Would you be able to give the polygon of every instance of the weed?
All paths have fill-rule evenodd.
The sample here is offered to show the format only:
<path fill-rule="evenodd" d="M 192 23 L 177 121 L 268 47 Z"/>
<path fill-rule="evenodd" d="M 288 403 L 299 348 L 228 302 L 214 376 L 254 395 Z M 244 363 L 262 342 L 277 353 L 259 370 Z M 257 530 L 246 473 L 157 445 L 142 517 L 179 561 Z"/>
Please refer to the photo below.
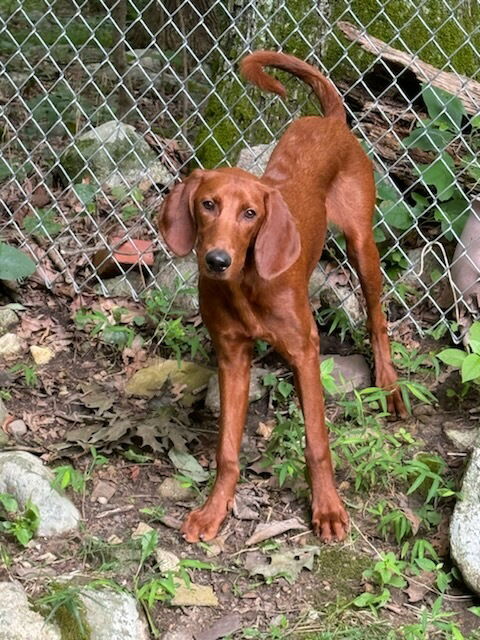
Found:
<path fill-rule="evenodd" d="M 149 517 L 149 522 L 162 522 L 163 519 L 166 513 L 165 508 L 161 506 L 157 506 L 153 507 L 146 507 L 139 510 L 139 512 L 146 515 Z"/>
<path fill-rule="evenodd" d="M 24 363 L 18 363 L 10 368 L 10 373 L 22 373 L 26 386 L 31 387 L 36 387 L 38 383 L 38 378 L 35 365 L 28 365 Z"/>
<path fill-rule="evenodd" d="M 418 348 L 406 348 L 403 344 L 396 342 L 392 342 L 392 355 L 394 364 L 397 369 L 403 371 L 409 376 L 413 374 L 422 374 L 428 376 L 433 374 L 437 378 L 440 372 L 440 365 L 437 359 L 433 353 L 421 353 Z"/>
<path fill-rule="evenodd" d="M 90 336 L 100 335 L 104 343 L 108 344 L 120 350 L 130 346 L 136 336 L 135 331 L 130 327 L 121 324 L 121 317 L 127 310 L 120 307 L 112 310 L 112 318 L 109 318 L 104 312 L 94 310 L 80 309 L 75 315 L 75 322 L 79 328 L 90 330 Z"/>
<path fill-rule="evenodd" d="M 476 385 L 480 385 L 480 322 L 475 322 L 469 329 L 467 341 L 467 347 L 465 351 L 460 349 L 454 348 L 445 349 L 436 355 L 441 361 L 457 369 L 461 372 L 461 378 L 464 386 L 473 381 Z"/>
<path fill-rule="evenodd" d="M 337 333 L 338 331 L 342 344 L 348 334 L 355 345 L 359 348 L 363 348 L 365 340 L 365 334 L 363 330 L 353 326 L 345 310 L 340 307 L 323 309 L 315 312 L 317 322 L 321 325 L 328 325 L 328 330 L 327 334 L 330 335 L 336 331 Z"/>
<path fill-rule="evenodd" d="M 40 237 L 55 237 L 62 229 L 62 225 L 57 222 L 57 212 L 53 209 L 38 209 L 35 213 L 27 215 L 23 220 L 23 227 L 27 233 Z"/>
<path fill-rule="evenodd" d="M 38 508 L 28 499 L 23 510 L 21 510 L 17 501 L 12 495 L 4 493 L 0 495 L 0 530 L 14 537 L 22 546 L 26 546 L 36 533 L 40 522 L 40 518 Z"/>
<path fill-rule="evenodd" d="M 12 396 L 10 392 L 6 389 L 1 388 L 0 391 L 0 399 L 8 401 L 12 399 Z"/>
<path fill-rule="evenodd" d="M 0 280 L 17 280 L 25 278 L 31 275 L 36 269 L 35 263 L 24 253 L 18 249 L 2 242 L 0 237 Z"/>
<path fill-rule="evenodd" d="M 109 459 L 98 453 L 95 447 L 91 446 L 90 451 L 92 458 L 83 474 L 78 471 L 71 465 L 64 465 L 57 467 L 53 470 L 54 478 L 52 485 L 54 488 L 64 490 L 70 488 L 75 492 L 84 494 L 86 489 L 87 482 L 92 478 L 94 470 L 97 466 L 105 465 Z"/>

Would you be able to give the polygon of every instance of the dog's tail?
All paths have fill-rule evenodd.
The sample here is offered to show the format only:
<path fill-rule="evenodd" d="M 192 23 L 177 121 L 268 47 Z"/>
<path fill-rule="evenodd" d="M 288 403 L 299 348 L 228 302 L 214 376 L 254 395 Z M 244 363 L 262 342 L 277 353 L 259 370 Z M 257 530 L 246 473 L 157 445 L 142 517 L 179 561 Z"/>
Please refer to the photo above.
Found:
<path fill-rule="evenodd" d="M 319 70 L 307 63 L 291 55 L 272 51 L 258 51 L 246 56 L 241 62 L 240 66 L 242 75 L 250 82 L 263 90 L 279 94 L 280 96 L 285 97 L 286 91 L 283 85 L 276 79 L 262 70 L 266 66 L 271 66 L 288 72 L 298 77 L 312 88 L 321 103 L 324 116 L 329 116 L 346 121 L 345 110 L 341 99 L 333 83 L 324 76 Z"/>

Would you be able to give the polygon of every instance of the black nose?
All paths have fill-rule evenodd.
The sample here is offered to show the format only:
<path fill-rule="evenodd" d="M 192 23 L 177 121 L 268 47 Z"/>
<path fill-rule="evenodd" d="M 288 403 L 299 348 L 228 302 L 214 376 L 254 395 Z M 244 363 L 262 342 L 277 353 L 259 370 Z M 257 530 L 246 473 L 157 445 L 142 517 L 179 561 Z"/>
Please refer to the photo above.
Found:
<path fill-rule="evenodd" d="M 222 250 L 216 249 L 210 251 L 206 254 L 205 259 L 207 266 L 213 271 L 218 272 L 222 272 L 226 270 L 231 264 L 232 260 L 228 253 Z"/>

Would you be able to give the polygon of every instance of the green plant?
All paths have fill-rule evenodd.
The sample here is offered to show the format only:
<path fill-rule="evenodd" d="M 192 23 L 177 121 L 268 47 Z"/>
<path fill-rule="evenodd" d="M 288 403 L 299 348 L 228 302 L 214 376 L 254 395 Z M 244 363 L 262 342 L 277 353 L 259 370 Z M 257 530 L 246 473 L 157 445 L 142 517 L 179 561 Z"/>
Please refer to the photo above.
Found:
<path fill-rule="evenodd" d="M 128 190 L 123 186 L 116 186 L 111 189 L 111 193 L 113 197 L 118 203 L 121 208 L 121 216 L 124 221 L 128 221 L 139 214 L 141 210 L 141 205 L 145 197 L 142 191 L 138 187 L 134 187 Z"/>
<path fill-rule="evenodd" d="M 416 374 L 433 375 L 437 378 L 440 372 L 440 365 L 434 353 L 423 353 L 417 348 L 408 348 L 403 344 L 396 342 L 391 342 L 393 363 L 398 370 L 405 371 L 406 375 Z"/>
<path fill-rule="evenodd" d="M 0 399 L 8 401 L 11 400 L 12 397 L 11 392 L 6 389 L 0 388 Z"/>
<path fill-rule="evenodd" d="M 43 236 L 54 237 L 61 231 L 62 225 L 56 221 L 57 219 L 57 212 L 53 209 L 38 209 L 36 212 L 28 215 L 23 219 L 23 228 L 30 234 L 41 237 Z"/>
<path fill-rule="evenodd" d="M 27 501 L 22 511 L 17 501 L 14 496 L 5 493 L 0 495 L 0 530 L 13 536 L 22 546 L 26 546 L 36 533 L 40 522 L 40 518 L 38 509 L 31 501 Z"/>
<path fill-rule="evenodd" d="M 52 483 L 52 487 L 64 490 L 70 488 L 75 492 L 80 493 L 84 491 L 86 482 L 84 474 L 78 471 L 71 465 L 63 465 L 53 469 L 54 479 Z"/>
<path fill-rule="evenodd" d="M 112 316 L 111 318 L 101 311 L 81 309 L 75 314 L 75 322 L 79 328 L 89 330 L 91 336 L 100 335 L 103 342 L 121 350 L 131 345 L 136 335 L 135 331 L 130 327 L 121 324 L 122 315 L 128 310 L 120 307 L 112 310 Z"/>
<path fill-rule="evenodd" d="M 165 346 L 173 352 L 178 360 L 188 352 L 192 359 L 199 353 L 207 357 L 202 343 L 206 335 L 203 327 L 197 327 L 185 320 L 185 312 L 174 307 L 175 297 L 183 295 L 191 295 L 194 289 L 177 280 L 174 289 L 163 288 L 148 293 L 145 299 L 146 312 L 147 316 L 156 327 L 154 336 L 160 345 Z"/>
<path fill-rule="evenodd" d="M 0 241 L 0 280 L 18 280 L 30 276 L 35 270 L 35 263 L 28 256 L 18 249 Z"/>
<path fill-rule="evenodd" d="M 341 307 L 337 307 L 333 308 L 328 308 L 317 311 L 315 313 L 317 320 L 320 325 L 328 325 L 328 336 L 335 332 L 339 333 L 342 344 L 348 334 L 356 346 L 361 347 L 364 345 L 365 335 L 364 331 L 353 326 L 345 310 Z"/>
<path fill-rule="evenodd" d="M 10 368 L 11 373 L 20 373 L 24 376 L 25 384 L 29 387 L 36 387 L 38 382 L 38 378 L 35 365 L 28 365 L 24 363 L 18 363 Z"/>
<path fill-rule="evenodd" d="M 480 322 L 475 322 L 470 328 L 468 334 L 466 350 L 456 349 L 451 348 L 442 350 L 437 356 L 441 361 L 460 371 L 461 375 L 462 383 L 466 384 L 472 382 L 478 386 L 480 383 Z"/>
<path fill-rule="evenodd" d="M 397 558 L 393 552 L 389 552 L 380 554 L 380 559 L 374 564 L 373 568 L 367 570 L 363 573 L 363 577 L 379 587 L 380 592 L 375 593 L 365 592 L 358 596 L 352 603 L 358 607 L 367 607 L 375 609 L 382 607 L 390 601 L 391 597 L 391 593 L 388 587 L 402 588 L 406 586 L 407 582 L 403 576 L 406 566 L 406 562 Z"/>
<path fill-rule="evenodd" d="M 468 201 L 462 189 L 457 185 L 455 164 L 453 159 L 446 149 L 458 136 L 462 135 L 462 121 L 466 114 L 463 104 L 459 98 L 441 89 L 427 85 L 423 85 L 422 96 L 426 105 L 429 118 L 421 121 L 415 130 L 403 141 L 407 148 L 415 147 L 438 154 L 432 163 L 425 164 L 415 163 L 415 169 L 416 173 L 429 190 L 435 190 L 434 213 L 435 220 L 441 224 L 442 231 L 447 239 L 454 239 L 452 228 L 457 235 L 461 234 L 468 212 Z M 474 168 L 476 161 L 472 158 L 466 157 L 467 169 Z M 473 119 L 472 126 L 478 126 Z"/>

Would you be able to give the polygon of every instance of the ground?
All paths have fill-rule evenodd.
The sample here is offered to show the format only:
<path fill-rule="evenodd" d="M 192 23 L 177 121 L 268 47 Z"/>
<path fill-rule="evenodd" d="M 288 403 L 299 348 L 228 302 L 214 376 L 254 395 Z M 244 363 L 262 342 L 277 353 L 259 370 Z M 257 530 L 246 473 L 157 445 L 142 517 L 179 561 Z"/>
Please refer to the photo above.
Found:
<path fill-rule="evenodd" d="M 279 487 L 279 463 L 299 463 L 285 441 L 270 435 L 279 388 L 292 404 L 284 415 L 291 420 L 297 410 L 282 363 L 271 352 L 259 356 L 284 384 L 251 406 L 242 452 L 242 472 L 236 516 L 230 515 L 215 544 L 185 544 L 177 528 L 190 509 L 201 502 L 210 482 L 198 483 L 182 474 L 183 496 L 166 497 L 158 491 L 165 479 L 176 475 L 167 452 L 179 437 L 206 471 L 213 471 L 217 421 L 199 404 L 178 410 L 178 424 L 152 447 L 142 447 L 142 425 L 152 425 L 166 406 L 174 407 L 181 393 L 165 394 L 165 389 L 151 400 L 125 396 L 125 382 L 149 357 L 160 354 L 154 340 L 119 351 L 77 327 L 72 318 L 80 307 L 102 308 L 106 313 L 117 305 L 130 309 L 133 315 L 142 313 L 142 305 L 125 300 L 107 300 L 95 297 L 66 299 L 29 284 L 15 294 L 6 291 L 1 303 L 21 302 L 20 323 L 13 329 L 21 339 L 24 349 L 1 374 L 0 388 L 11 417 L 23 419 L 29 429 L 16 442 L 10 434 L 8 417 L 3 429 L 10 437 L 4 449 L 23 449 L 39 455 L 51 467 L 72 467 L 83 475 L 83 484 L 76 493 L 69 485 L 66 490 L 83 514 L 81 530 L 58 540 L 35 539 L 25 548 L 3 535 L 1 579 L 14 578 L 21 581 L 34 601 L 50 590 L 58 577 L 67 576 L 86 584 L 95 579 L 110 580 L 133 591 L 162 575 L 151 556 L 142 565 L 138 540 L 150 526 L 157 532 L 156 545 L 179 556 L 195 584 L 211 585 L 218 599 L 218 607 L 172 606 L 171 596 L 157 584 L 149 618 L 159 633 L 178 629 L 196 631 L 233 612 L 240 615 L 241 627 L 233 638 L 259 637 L 362 638 L 372 637 L 455 638 L 445 625 L 454 624 L 465 636 L 473 638 L 478 618 L 468 610 L 476 601 L 451 569 L 448 553 L 448 522 L 455 499 L 449 498 L 432 500 L 429 516 L 418 516 L 424 506 L 426 492 L 407 495 L 393 476 L 372 465 L 366 475 L 354 460 L 378 460 L 379 449 L 351 449 L 353 468 L 344 457 L 346 435 L 354 440 L 360 432 L 372 431 L 363 444 L 377 442 L 379 424 L 384 438 L 407 433 L 416 440 L 415 451 L 437 454 L 445 461 L 449 486 L 459 487 L 466 456 L 445 439 L 442 428 L 445 422 L 471 427 L 471 398 L 453 403 L 447 391 L 457 383 L 450 374 L 421 368 L 423 378 L 440 399 L 440 405 L 417 404 L 412 417 L 402 423 L 377 420 L 361 427 L 354 417 L 347 433 L 341 425 L 353 404 L 329 400 L 326 412 L 332 422 L 332 444 L 335 452 L 337 481 L 353 522 L 346 542 L 329 546 L 321 545 L 308 529 L 294 529 L 251 546 L 246 543 L 259 523 L 296 519 L 309 524 L 308 491 L 302 473 L 288 477 L 283 487 Z M 442 611 L 456 613 L 452 619 L 427 620 L 432 636 L 413 628 L 414 635 L 408 636 L 408 625 L 419 625 L 440 594 L 433 572 L 413 572 L 413 563 L 403 565 L 402 572 L 409 581 L 409 589 L 390 587 L 391 597 L 385 607 L 358 608 L 351 603 L 359 594 L 381 592 L 377 579 L 364 575 L 384 553 L 393 552 L 399 561 L 403 543 L 427 539 L 439 557 L 435 564 L 452 580 L 443 599 Z M 379 532 L 379 502 L 400 508 L 417 534 L 396 538 L 395 525 Z M 274 578 L 266 578 L 261 565 L 275 562 L 276 554 L 292 551 L 303 554 L 297 578 L 288 572 Z M 50 347 L 56 355 L 47 365 L 35 366 L 28 350 L 31 345 Z M 324 337 L 323 350 L 348 352 L 356 348 L 347 342 L 341 345 L 336 337 Z M 138 426 L 129 432 L 121 428 L 122 420 Z M 278 447 L 268 458 L 269 439 Z M 423 585 L 411 595 L 412 584 Z"/>

